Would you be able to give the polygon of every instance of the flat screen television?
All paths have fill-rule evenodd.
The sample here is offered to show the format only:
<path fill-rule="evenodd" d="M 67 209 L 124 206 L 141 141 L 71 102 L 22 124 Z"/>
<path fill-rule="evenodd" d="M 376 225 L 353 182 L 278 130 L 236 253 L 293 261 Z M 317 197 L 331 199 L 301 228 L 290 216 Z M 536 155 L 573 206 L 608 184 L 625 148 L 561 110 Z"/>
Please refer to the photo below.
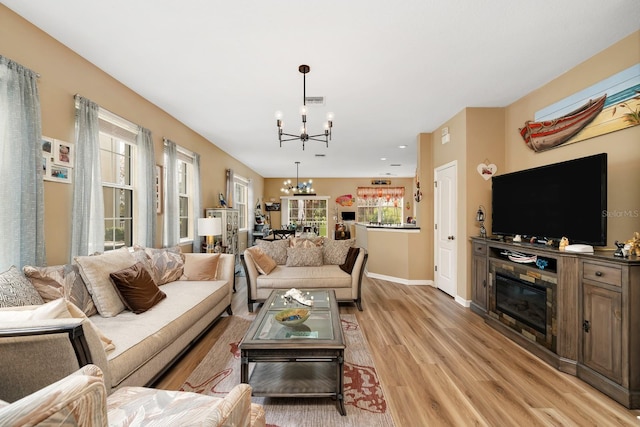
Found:
<path fill-rule="evenodd" d="M 341 212 L 341 217 L 342 221 L 355 221 L 356 217 L 356 213 L 354 212 L 345 211 Z"/>
<path fill-rule="evenodd" d="M 606 246 L 607 222 L 607 154 L 604 153 L 492 177 L 492 234 L 505 236 L 518 234 L 524 237 L 556 239 L 566 236 L 571 243 L 581 243 L 597 246 Z"/>

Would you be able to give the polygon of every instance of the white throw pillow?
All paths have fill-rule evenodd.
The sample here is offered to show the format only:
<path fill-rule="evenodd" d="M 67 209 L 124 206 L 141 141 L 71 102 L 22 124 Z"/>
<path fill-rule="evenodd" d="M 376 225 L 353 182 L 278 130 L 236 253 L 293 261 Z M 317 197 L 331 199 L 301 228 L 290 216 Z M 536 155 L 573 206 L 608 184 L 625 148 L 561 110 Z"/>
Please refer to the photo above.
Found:
<path fill-rule="evenodd" d="M 116 250 L 107 252 L 100 255 L 75 257 L 74 260 L 79 266 L 80 273 L 83 279 L 100 315 L 104 317 L 113 317 L 125 310 L 125 306 L 118 294 L 110 279 L 110 274 L 124 269 L 130 267 L 137 262 L 130 253 L 127 247 Z"/>

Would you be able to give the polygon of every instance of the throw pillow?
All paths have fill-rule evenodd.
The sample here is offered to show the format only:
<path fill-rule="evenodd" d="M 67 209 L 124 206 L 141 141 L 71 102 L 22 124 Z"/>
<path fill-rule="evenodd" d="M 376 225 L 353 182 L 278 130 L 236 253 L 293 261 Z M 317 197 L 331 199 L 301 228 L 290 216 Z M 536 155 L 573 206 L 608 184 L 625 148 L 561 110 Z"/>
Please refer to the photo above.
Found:
<path fill-rule="evenodd" d="M 257 240 L 257 246 L 264 251 L 263 252 L 269 256 L 279 265 L 285 265 L 287 261 L 287 249 L 289 246 L 289 241 L 284 239 L 282 240 L 275 240 L 273 241 Z"/>
<path fill-rule="evenodd" d="M 347 273 L 350 274 L 352 273 L 355 263 L 360 251 L 360 249 L 356 247 L 349 247 L 347 255 L 344 264 L 340 264 L 340 268 Z"/>
<path fill-rule="evenodd" d="M 138 262 L 132 266 L 116 272 L 110 273 L 110 277 L 114 284 L 119 295 L 127 308 L 136 314 L 145 312 L 166 297 L 165 293 L 159 289 L 148 271 L 142 263 Z"/>
<path fill-rule="evenodd" d="M 176 247 L 159 249 L 151 248 L 143 248 L 149 259 L 153 278 L 158 286 L 174 281 L 179 280 L 183 273 L 184 263 L 184 258 L 179 246 L 174 246 Z"/>
<path fill-rule="evenodd" d="M 80 273 L 95 304 L 99 314 L 104 317 L 114 317 L 125 309 L 124 304 L 119 296 L 110 279 L 109 274 L 131 266 L 135 263 L 133 256 L 129 253 L 129 249 L 125 247 L 120 249 L 107 252 L 100 255 L 92 256 L 80 256 L 73 258 L 78 265 Z"/>
<path fill-rule="evenodd" d="M 216 280 L 217 276 L 217 269 L 220 257 L 220 254 L 196 253 L 184 253 L 184 266 L 182 280 L 203 281 Z"/>
<path fill-rule="evenodd" d="M 47 267 L 24 266 L 23 271 L 25 275 L 31 282 L 45 302 L 53 301 L 59 298 L 64 298 L 72 303 L 83 311 L 88 317 L 97 313 L 95 305 L 78 270 L 78 266 L 73 264 L 66 264 Z"/>
<path fill-rule="evenodd" d="M 303 247 L 322 246 L 325 238 L 323 237 L 304 238 L 300 237 L 293 237 L 288 239 L 290 243 L 289 244 L 290 247 Z"/>
<path fill-rule="evenodd" d="M 277 267 L 276 261 L 264 252 L 260 247 L 255 246 L 248 248 L 248 250 L 252 257 L 256 265 L 256 267 L 261 274 L 267 275 Z"/>
<path fill-rule="evenodd" d="M 72 303 L 63 298 L 59 298 L 38 306 L 27 306 L 9 310 L 0 310 L 0 322 L 21 322 L 31 320 L 60 319 L 61 318 L 78 318 L 87 319 L 85 313 Z M 112 340 L 108 338 L 88 319 L 88 323 L 93 329 L 99 337 L 106 352 L 114 350 L 115 346 Z"/>
<path fill-rule="evenodd" d="M 315 266 L 321 266 L 323 262 L 322 248 L 315 246 L 313 247 L 296 247 L 287 249 L 287 261 L 286 265 L 292 267 Z"/>
<path fill-rule="evenodd" d="M 15 266 L 11 266 L 8 270 L 0 274 L 0 307 L 8 307 L 43 304 L 44 302 L 33 285 Z"/>
<path fill-rule="evenodd" d="M 323 254 L 323 263 L 331 265 L 339 265 L 344 264 L 349 248 L 353 246 L 355 239 L 341 240 L 335 240 L 327 239 L 324 244 L 322 248 Z"/>

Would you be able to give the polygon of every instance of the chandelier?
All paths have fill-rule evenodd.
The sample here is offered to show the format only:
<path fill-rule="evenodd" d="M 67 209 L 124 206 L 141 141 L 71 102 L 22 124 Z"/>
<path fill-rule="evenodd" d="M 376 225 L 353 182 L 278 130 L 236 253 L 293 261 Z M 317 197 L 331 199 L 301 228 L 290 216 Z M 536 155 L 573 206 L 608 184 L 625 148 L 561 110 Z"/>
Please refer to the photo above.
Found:
<path fill-rule="evenodd" d="M 298 172 L 300 162 L 296 161 L 296 183 L 294 186 L 291 180 L 284 181 L 284 187 L 281 188 L 281 192 L 288 194 L 292 191 L 294 196 L 305 195 L 315 195 L 315 191 L 312 187 L 312 179 L 299 184 L 299 176 Z"/>
<path fill-rule="evenodd" d="M 303 151 L 305 147 L 305 142 L 310 140 L 314 141 L 325 142 L 328 149 L 328 141 L 331 140 L 331 130 L 334 116 L 332 112 L 327 113 L 327 120 L 324 124 L 324 133 L 309 135 L 307 131 L 307 112 L 308 112 L 306 104 L 306 75 L 310 70 L 309 66 L 304 64 L 299 66 L 299 72 L 303 74 L 303 104 L 300 109 L 300 113 L 302 117 L 302 124 L 299 135 L 286 133 L 283 131 L 284 125 L 282 119 L 282 111 L 277 111 L 275 115 L 277 120 L 278 134 L 280 145 L 282 148 L 282 142 L 297 140 L 303 141 L 302 142 Z"/>

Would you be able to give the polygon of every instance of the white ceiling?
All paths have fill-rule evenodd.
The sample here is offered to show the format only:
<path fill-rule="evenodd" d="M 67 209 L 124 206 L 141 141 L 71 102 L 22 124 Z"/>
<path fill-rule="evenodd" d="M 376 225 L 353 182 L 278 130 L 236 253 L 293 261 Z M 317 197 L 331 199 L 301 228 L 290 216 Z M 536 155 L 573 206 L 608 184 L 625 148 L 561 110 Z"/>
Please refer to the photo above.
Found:
<path fill-rule="evenodd" d="M 295 176 L 295 161 L 300 161 L 300 177 L 347 177 L 414 176 L 416 165 L 416 135 L 432 131 L 466 107 L 500 107 L 508 105 L 640 28 L 640 0 L 405 0 L 401 2 L 374 0 L 179 0 L 1 0 L 2 3 L 265 177 Z M 321 142 L 309 142 L 304 152 L 299 142 L 278 143 L 274 112 L 282 110 L 287 131 L 297 133 L 301 123 L 298 109 L 302 100 L 302 75 L 298 71 L 299 64 L 310 64 L 311 72 L 307 76 L 307 96 L 326 96 L 326 105 L 309 109 L 308 131 L 320 133 L 327 110 L 335 113 L 333 138 L 327 149 Z"/>

